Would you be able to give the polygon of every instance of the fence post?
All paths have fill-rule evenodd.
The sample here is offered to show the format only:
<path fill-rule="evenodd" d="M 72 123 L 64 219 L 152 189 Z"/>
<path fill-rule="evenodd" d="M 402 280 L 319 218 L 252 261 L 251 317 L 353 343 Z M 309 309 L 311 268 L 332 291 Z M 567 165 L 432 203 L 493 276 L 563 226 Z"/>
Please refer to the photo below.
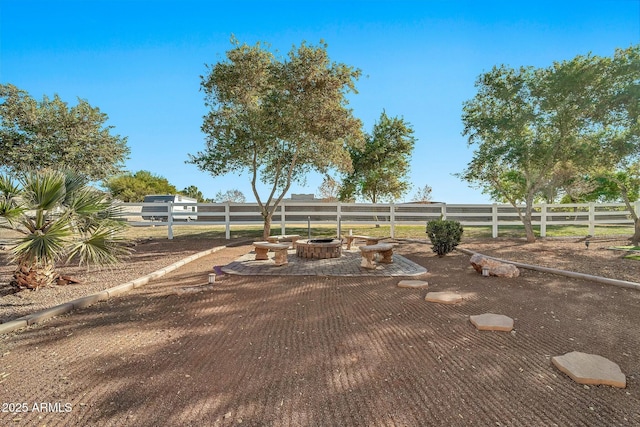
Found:
<path fill-rule="evenodd" d="M 442 204 L 441 209 L 441 218 L 442 220 L 446 220 L 447 219 L 446 204 Z"/>
<path fill-rule="evenodd" d="M 167 214 L 168 232 L 168 239 L 171 240 L 173 239 L 173 231 L 172 227 L 173 223 L 173 214 L 172 216 L 173 210 L 173 202 L 169 202 L 167 205 L 168 210 Z"/>
<path fill-rule="evenodd" d="M 546 203 L 542 203 L 540 206 L 540 237 L 546 237 L 546 219 L 547 207 Z"/>
<path fill-rule="evenodd" d="M 395 206 L 393 202 L 391 202 L 390 205 L 390 236 L 391 238 L 395 238 Z"/>
<path fill-rule="evenodd" d="M 498 235 L 498 207 L 496 203 L 492 203 L 492 237 L 497 239 Z"/>
<path fill-rule="evenodd" d="M 595 206 L 594 202 L 590 202 L 589 205 L 589 222 L 588 231 L 589 235 L 595 235 Z"/>
<path fill-rule="evenodd" d="M 285 200 L 283 199 L 280 204 L 281 216 L 281 235 L 286 235 L 286 221 L 285 204 Z"/>
<path fill-rule="evenodd" d="M 341 239 L 341 206 L 340 202 L 337 202 L 336 210 L 337 230 L 337 239 Z"/>
<path fill-rule="evenodd" d="M 225 236 L 226 240 L 230 240 L 230 202 L 228 201 L 226 202 L 225 203 Z"/>

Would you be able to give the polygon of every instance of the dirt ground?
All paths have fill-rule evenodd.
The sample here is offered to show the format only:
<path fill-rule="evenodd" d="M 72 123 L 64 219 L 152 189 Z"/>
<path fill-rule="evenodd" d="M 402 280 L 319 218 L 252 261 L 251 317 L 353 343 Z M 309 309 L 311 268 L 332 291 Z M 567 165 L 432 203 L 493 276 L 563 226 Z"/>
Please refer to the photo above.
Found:
<path fill-rule="evenodd" d="M 441 305 L 424 301 L 426 290 L 397 288 L 398 278 L 293 276 L 287 277 L 221 276 L 214 286 L 206 286 L 207 275 L 215 265 L 223 265 L 252 249 L 248 246 L 232 247 L 200 259 L 130 293 L 0 338 L 0 425 L 70 426 L 246 425 L 253 426 L 437 426 L 488 425 L 497 426 L 640 425 L 640 291 L 527 270 L 514 279 L 480 277 L 469 265 L 469 256 L 457 252 L 438 259 L 424 243 L 402 243 L 396 251 L 428 269 L 429 291 L 458 291 L 465 300 L 458 305 Z M 549 359 L 574 350 L 601 355 L 617 363 L 627 377 L 627 389 L 579 385 L 555 368 Z M 489 312 L 512 316 L 516 327 L 512 333 L 477 331 L 469 321 L 469 316 Z M 637 273 L 639 265 L 601 251 L 576 251 L 576 268 L 583 262 Z M 504 242 L 483 248 L 514 256 L 518 250 L 527 263 L 551 254 Z M 554 265 L 571 255 L 571 245 L 564 255 L 546 260 Z M 481 242 L 466 244 L 467 249 L 482 248 Z"/>

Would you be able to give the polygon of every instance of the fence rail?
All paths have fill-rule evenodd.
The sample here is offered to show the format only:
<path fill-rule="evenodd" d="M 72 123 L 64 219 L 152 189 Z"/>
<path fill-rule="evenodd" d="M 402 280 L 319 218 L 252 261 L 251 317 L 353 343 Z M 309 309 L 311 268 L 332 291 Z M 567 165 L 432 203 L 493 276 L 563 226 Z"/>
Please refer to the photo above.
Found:
<path fill-rule="evenodd" d="M 395 225 L 425 225 L 428 221 L 442 218 L 459 221 L 463 226 L 492 226 L 492 237 L 498 237 L 500 226 L 510 226 L 522 224 L 515 209 L 512 205 L 494 204 L 422 204 L 418 203 L 392 204 L 339 203 L 283 201 L 272 217 L 272 228 L 281 227 L 281 234 L 285 234 L 286 227 L 296 225 L 335 225 L 338 231 L 348 225 L 371 225 L 380 224 L 389 225 L 393 238 Z M 173 238 L 173 227 L 187 224 L 225 226 L 226 238 L 230 239 L 230 227 L 240 225 L 263 225 L 263 220 L 257 203 L 247 204 L 226 203 L 222 204 L 204 203 L 121 203 L 121 216 L 134 226 L 167 224 L 169 240 Z M 532 225 L 540 226 L 540 235 L 544 237 L 548 225 L 588 225 L 589 234 L 594 234 L 595 225 L 617 225 L 634 224 L 626 205 L 619 203 L 604 204 L 588 203 L 584 204 L 540 204 L 534 206 Z M 640 212 L 640 201 L 634 205 L 636 212 Z"/>

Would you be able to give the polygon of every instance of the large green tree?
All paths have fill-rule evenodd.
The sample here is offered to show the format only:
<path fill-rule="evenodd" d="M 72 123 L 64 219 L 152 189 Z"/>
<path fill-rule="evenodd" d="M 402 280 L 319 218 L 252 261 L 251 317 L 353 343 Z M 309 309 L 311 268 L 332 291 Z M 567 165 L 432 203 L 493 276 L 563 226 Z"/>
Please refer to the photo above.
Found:
<path fill-rule="evenodd" d="M 489 194 L 494 200 L 512 203 L 524 225 L 527 241 L 535 241 L 532 218 L 534 200 L 566 184 L 576 176 L 568 171 L 586 171 L 598 154 L 613 147 L 618 141 L 613 135 L 617 132 L 607 113 L 606 96 L 619 83 L 610 79 L 610 59 L 588 55 L 553 64 L 547 68 L 522 67 L 516 70 L 501 65 L 480 76 L 476 83 L 478 92 L 474 98 L 465 102 L 463 111 L 464 135 L 468 137 L 469 145 L 476 145 L 472 161 L 459 176 Z"/>
<path fill-rule="evenodd" d="M 148 171 L 142 170 L 132 174 L 129 172 L 108 179 L 103 182 L 103 186 L 109 191 L 113 198 L 125 202 L 143 202 L 145 195 L 170 194 L 177 194 L 177 190 L 175 186 L 169 183 L 167 179 L 161 176 L 153 174 Z"/>
<path fill-rule="evenodd" d="M 634 222 L 634 233 L 631 238 L 632 244 L 636 246 L 640 245 L 640 214 L 633 203 L 640 199 L 640 158 L 633 163 L 626 165 L 624 169 L 600 177 L 605 179 L 605 182 L 610 183 L 610 187 L 619 193 L 620 198 L 625 204 Z"/>
<path fill-rule="evenodd" d="M 627 206 L 635 225 L 635 231 L 631 241 L 636 245 L 640 244 L 640 213 L 636 210 L 633 202 L 637 201 L 640 184 L 640 44 L 626 49 L 618 49 L 612 58 L 604 58 L 605 66 L 607 89 L 598 101 L 599 113 L 602 117 L 603 126 L 599 129 L 605 142 L 603 148 L 596 153 L 591 162 L 590 174 L 602 183 L 600 188 L 619 195 L 619 199 Z"/>
<path fill-rule="evenodd" d="M 304 43 L 291 49 L 286 58 L 278 58 L 260 43 L 251 46 L 232 40 L 233 48 L 226 53 L 226 59 L 208 68 L 208 74 L 202 77 L 201 86 L 206 95 L 205 103 L 210 109 L 203 122 L 202 129 L 206 136 L 205 150 L 189 157 L 191 163 L 215 176 L 248 171 L 254 195 L 259 205 L 264 222 L 264 238 L 270 234 L 272 215 L 293 182 L 304 183 L 307 172 L 314 170 L 324 174 L 329 168 L 348 170 L 351 165 L 347 147 L 362 143 L 361 122 L 352 115 L 352 111 L 348 108 L 347 94 L 355 91 L 355 81 L 360 77 L 360 71 L 341 63 L 331 62 L 327 52 L 327 45 L 321 42 L 319 46 L 311 46 Z M 260 196 L 258 189 L 259 180 L 268 186 L 267 194 Z"/>
<path fill-rule="evenodd" d="M 401 198 L 411 187 L 408 177 L 411 157 L 415 143 L 412 126 L 403 119 L 396 117 L 390 117 L 383 111 L 378 121 L 374 125 L 371 135 L 367 135 L 364 147 L 354 147 L 350 149 L 353 170 L 344 176 L 340 192 L 340 200 L 348 200 L 358 197 L 372 203 L 388 200 L 392 201 Z"/>
<path fill-rule="evenodd" d="M 52 284 L 59 276 L 56 269 L 56 263 L 76 261 L 83 264 L 109 265 L 117 262 L 129 253 L 123 233 L 126 228 L 126 223 L 118 219 L 118 208 L 114 206 L 105 194 L 88 185 L 86 179 L 71 173 L 47 170 L 32 172 L 22 172 L 17 181 L 9 175 L 0 175 L 0 228 L 10 229 L 18 233 L 19 237 L 10 239 L 11 251 L 16 268 L 11 285 L 18 289 L 35 289 Z"/>
<path fill-rule="evenodd" d="M 45 96 L 39 103 L 26 92 L 10 84 L 0 86 L 0 167 L 14 173 L 29 170 L 39 170 L 47 168 L 62 170 L 73 170 L 93 181 L 100 180 L 119 172 L 129 153 L 126 138 L 112 134 L 113 126 L 106 126 L 108 117 L 96 107 L 92 107 L 86 100 L 78 99 L 76 105 L 70 107 L 56 95 L 51 99 Z"/>

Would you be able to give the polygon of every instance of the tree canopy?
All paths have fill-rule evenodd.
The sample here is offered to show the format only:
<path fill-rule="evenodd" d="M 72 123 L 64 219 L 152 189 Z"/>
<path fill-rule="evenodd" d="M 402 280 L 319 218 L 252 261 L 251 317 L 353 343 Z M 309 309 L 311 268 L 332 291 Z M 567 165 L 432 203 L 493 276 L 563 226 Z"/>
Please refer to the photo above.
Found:
<path fill-rule="evenodd" d="M 1 151 L 0 166 L 12 173 L 50 168 L 57 170 L 73 170 L 93 181 L 101 180 L 119 172 L 129 153 L 126 138 L 111 134 L 113 127 L 105 125 L 109 118 L 96 107 L 92 107 L 86 100 L 78 99 L 77 105 L 70 107 L 56 95 L 51 99 L 45 96 L 39 103 L 26 92 L 10 84 L 0 86 L 0 147 Z"/>
<path fill-rule="evenodd" d="M 329 168 L 348 170 L 351 164 L 347 148 L 362 143 L 361 122 L 353 116 L 346 95 L 355 91 L 355 81 L 360 77 L 360 71 L 344 64 L 330 61 L 325 43 L 313 47 L 303 42 L 299 47 L 293 47 L 286 58 L 278 58 L 260 43 L 251 46 L 232 40 L 233 48 L 226 53 L 226 59 L 208 68 L 208 73 L 201 78 L 201 87 L 205 94 L 205 104 L 210 110 L 204 118 L 202 129 L 206 136 L 205 150 L 191 156 L 189 162 L 215 176 L 248 171 L 254 195 L 260 207 L 264 222 L 264 236 L 269 236 L 272 214 L 294 181 L 304 183 L 307 172 L 314 170 L 324 174 Z M 259 181 L 269 186 L 268 195 L 260 197 L 257 185 Z"/>
<path fill-rule="evenodd" d="M 620 64 L 611 59 L 588 55 L 553 64 L 547 68 L 522 67 L 516 70 L 505 66 L 496 67 L 479 77 L 476 83 L 478 92 L 474 98 L 465 102 L 463 111 L 464 135 L 468 137 L 469 145 L 475 145 L 474 157 L 460 177 L 481 189 L 495 200 L 511 203 L 516 209 L 525 227 L 528 242 L 535 240 L 532 224 L 532 207 L 535 199 L 566 186 L 578 176 L 592 170 L 597 163 L 604 164 L 611 153 L 629 153 L 633 140 L 620 117 L 618 105 L 630 103 L 629 94 L 638 86 L 631 73 L 623 73 Z"/>
<path fill-rule="evenodd" d="M 432 187 L 427 184 L 426 184 L 422 187 L 418 188 L 416 192 L 412 198 L 412 201 L 421 202 L 426 202 L 431 201 L 432 190 L 433 191 Z"/>
<path fill-rule="evenodd" d="M 202 192 L 197 188 L 197 186 L 192 185 L 185 188 L 180 192 L 182 195 L 196 199 L 198 203 L 203 203 L 207 202 L 207 200 L 204 196 Z"/>
<path fill-rule="evenodd" d="M 177 194 L 177 190 L 175 186 L 169 183 L 167 179 L 161 176 L 155 175 L 148 171 L 142 170 L 132 174 L 129 172 L 111 178 L 104 181 L 103 185 L 111 194 L 113 198 L 125 202 L 142 202 L 145 195 L 166 194 Z"/>
<path fill-rule="evenodd" d="M 350 173 L 345 174 L 340 191 L 340 200 L 350 200 L 356 196 L 373 203 L 387 200 L 392 201 L 401 197 L 408 191 L 411 186 L 408 180 L 411 156 L 415 143 L 412 126 L 403 119 L 396 117 L 390 117 L 383 111 L 379 119 L 375 124 L 371 135 L 367 135 L 364 147 L 351 147 L 350 152 L 353 169 Z"/>
<path fill-rule="evenodd" d="M 246 199 L 245 195 L 238 189 L 231 189 L 224 192 L 220 191 L 215 195 L 214 200 L 217 203 L 245 203 Z"/>
<path fill-rule="evenodd" d="M 321 184 L 318 189 L 318 198 L 323 201 L 328 202 L 335 202 L 339 200 L 339 196 L 341 185 L 338 181 L 335 180 L 332 176 L 327 174 L 325 175 Z"/>
<path fill-rule="evenodd" d="M 604 124 L 601 131 L 606 144 L 592 159 L 590 174 L 604 184 L 604 188 L 618 194 L 627 207 L 635 224 L 635 232 L 631 239 L 634 245 L 640 244 L 640 213 L 635 208 L 633 202 L 637 201 L 640 188 L 640 44 L 626 49 L 618 49 L 612 58 L 605 58 L 606 79 L 609 84 L 600 102 L 600 111 Z"/>

